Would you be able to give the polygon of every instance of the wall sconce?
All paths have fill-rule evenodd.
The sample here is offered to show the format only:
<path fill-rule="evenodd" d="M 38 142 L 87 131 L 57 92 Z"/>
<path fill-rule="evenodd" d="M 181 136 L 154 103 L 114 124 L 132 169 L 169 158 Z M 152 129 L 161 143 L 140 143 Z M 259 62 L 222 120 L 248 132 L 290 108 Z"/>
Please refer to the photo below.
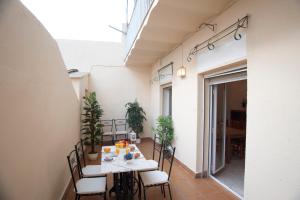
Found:
<path fill-rule="evenodd" d="M 180 67 L 177 71 L 177 76 L 183 78 L 186 76 L 186 68 L 184 66 Z"/>
<path fill-rule="evenodd" d="M 181 66 L 177 71 L 177 76 L 181 78 L 184 78 L 186 75 L 186 69 L 183 64 L 183 44 L 181 44 Z"/>

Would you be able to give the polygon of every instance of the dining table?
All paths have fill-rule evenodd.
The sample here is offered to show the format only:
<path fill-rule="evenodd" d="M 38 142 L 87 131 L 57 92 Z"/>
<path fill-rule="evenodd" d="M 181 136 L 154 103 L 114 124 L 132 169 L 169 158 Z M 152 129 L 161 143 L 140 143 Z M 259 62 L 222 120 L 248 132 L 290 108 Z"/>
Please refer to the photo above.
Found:
<path fill-rule="evenodd" d="M 116 146 L 102 146 L 101 157 L 101 167 L 105 172 L 107 174 L 113 174 L 113 185 L 109 192 L 109 196 L 111 193 L 115 193 L 117 199 L 133 199 L 137 192 L 139 188 L 138 181 L 136 177 L 136 173 L 140 171 L 146 171 L 153 170 L 157 169 L 158 165 L 157 161 L 151 160 L 147 160 L 139 149 L 135 144 L 129 144 L 128 148 L 133 150 L 129 152 L 133 155 L 133 159 L 127 160 L 123 157 L 126 155 L 126 148 L 119 148 L 118 153 L 116 150 Z M 134 154 L 138 153 L 140 157 L 134 158 Z M 105 152 L 105 149 L 110 149 L 110 152 Z"/>

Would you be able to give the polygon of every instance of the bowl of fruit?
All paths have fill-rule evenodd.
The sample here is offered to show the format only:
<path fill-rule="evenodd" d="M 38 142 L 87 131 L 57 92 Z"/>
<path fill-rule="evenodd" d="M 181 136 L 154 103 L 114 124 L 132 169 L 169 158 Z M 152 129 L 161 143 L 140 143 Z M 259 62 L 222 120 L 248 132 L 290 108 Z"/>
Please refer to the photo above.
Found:
<path fill-rule="evenodd" d="M 121 140 L 114 145 L 118 148 L 127 148 L 129 144 L 128 141 L 124 140 Z"/>
<path fill-rule="evenodd" d="M 105 153 L 110 153 L 111 149 L 110 147 L 105 147 L 104 150 Z"/>

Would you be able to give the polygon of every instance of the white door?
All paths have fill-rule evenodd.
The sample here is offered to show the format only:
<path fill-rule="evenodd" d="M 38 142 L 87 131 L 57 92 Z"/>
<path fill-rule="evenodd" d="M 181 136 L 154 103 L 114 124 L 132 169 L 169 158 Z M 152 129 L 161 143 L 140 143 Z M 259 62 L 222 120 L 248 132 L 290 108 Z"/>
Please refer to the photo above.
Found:
<path fill-rule="evenodd" d="M 226 133 L 226 83 L 221 83 L 223 84 L 211 85 L 210 105 L 210 118 L 211 152 L 211 175 L 216 173 L 225 167 L 225 155 Z"/>

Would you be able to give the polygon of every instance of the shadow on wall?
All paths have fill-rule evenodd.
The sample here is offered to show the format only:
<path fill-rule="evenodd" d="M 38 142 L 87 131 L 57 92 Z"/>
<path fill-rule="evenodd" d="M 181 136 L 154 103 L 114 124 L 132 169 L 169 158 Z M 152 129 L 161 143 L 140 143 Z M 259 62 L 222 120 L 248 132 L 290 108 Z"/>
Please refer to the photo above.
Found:
<path fill-rule="evenodd" d="M 74 145 L 79 140 L 80 121 L 79 104 L 56 43 L 39 21 L 17 0 L 0 0 L 0 7 L 0 90 L 1 94 L 0 115 L 1 138 L 0 143 L 0 199 L 42 199 L 46 200 L 59 199 L 70 178 L 66 158 L 69 151 L 73 149 Z"/>
<path fill-rule="evenodd" d="M 5 189 L 3 182 L 2 184 L 1 175 L 0 178 L 0 199 L 4 199 L 2 200 L 7 199 L 9 199 L 9 197 L 7 193 L 5 192 L 7 191 L 6 188 Z"/>
<path fill-rule="evenodd" d="M 136 98 L 145 111 L 148 120 L 144 122 L 144 134 L 140 135 L 143 137 L 151 137 L 150 114 L 150 68 L 142 68 L 120 67 L 94 67 L 90 73 L 89 80 L 89 90 L 97 92 L 97 98 L 99 102 L 102 106 L 104 110 L 104 114 L 103 119 L 121 119 L 125 117 L 126 112 L 125 103 L 133 102 Z"/>

